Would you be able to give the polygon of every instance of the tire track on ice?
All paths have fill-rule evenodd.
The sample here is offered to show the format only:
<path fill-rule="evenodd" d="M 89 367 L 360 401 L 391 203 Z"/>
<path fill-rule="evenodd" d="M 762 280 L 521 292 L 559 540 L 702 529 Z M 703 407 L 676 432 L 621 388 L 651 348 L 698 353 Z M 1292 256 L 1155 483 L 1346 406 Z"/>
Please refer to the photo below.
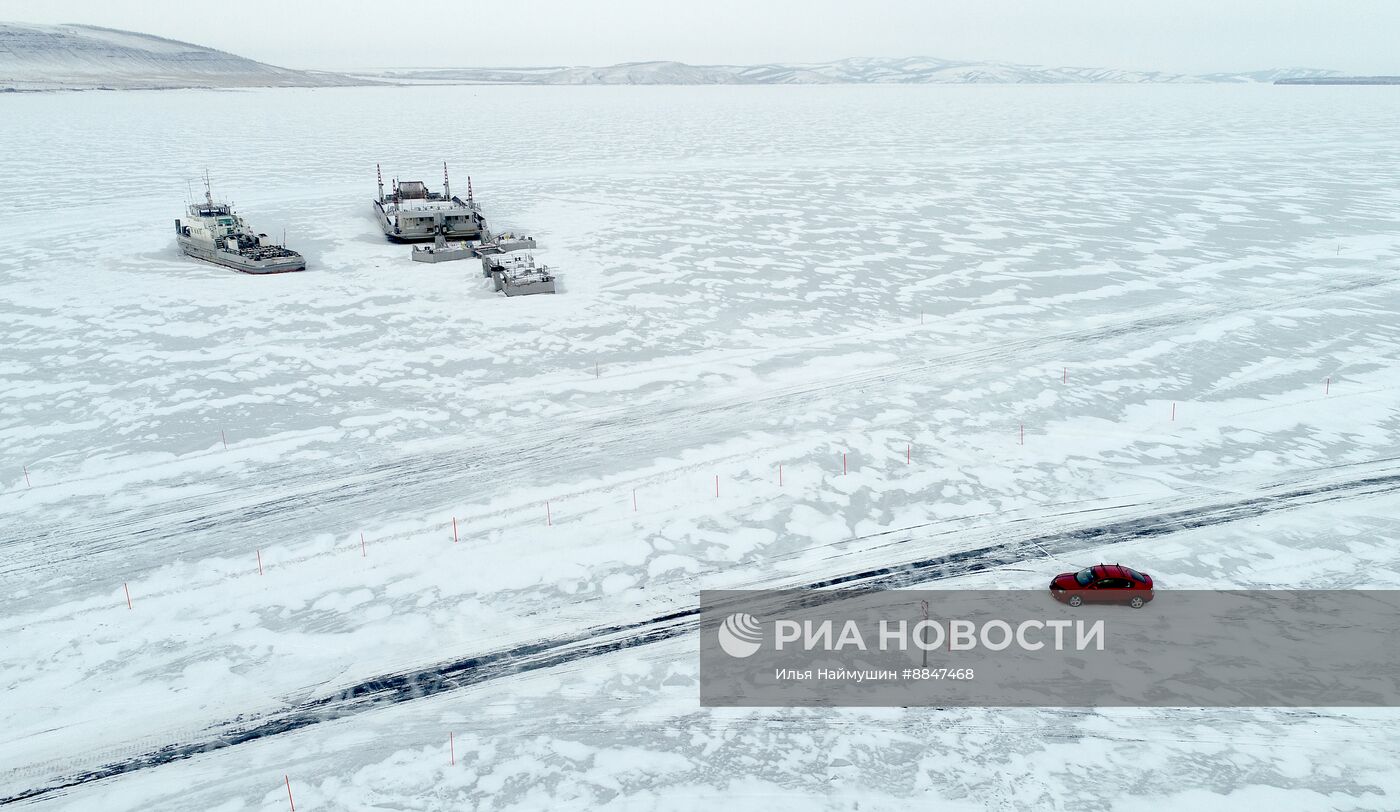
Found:
<path fill-rule="evenodd" d="M 546 669 L 682 636 L 697 631 L 699 608 L 686 608 L 623 624 L 595 627 L 573 634 L 552 637 L 421 668 L 385 674 L 299 704 L 286 711 L 238 717 L 205 729 L 202 740 L 169 743 L 150 751 L 0 797 L 0 806 L 52 796 L 80 786 L 375 710 L 535 670 Z M 1389 470 L 1344 480 L 1291 486 L 1244 499 L 1176 509 L 996 543 L 962 551 L 883 566 L 870 567 L 784 588 L 851 590 L 904 588 L 1073 552 L 1250 519 L 1276 512 L 1347 499 L 1358 499 L 1400 492 L 1400 472 Z M 31 775 L 32 769 L 10 772 L 11 778 Z"/>

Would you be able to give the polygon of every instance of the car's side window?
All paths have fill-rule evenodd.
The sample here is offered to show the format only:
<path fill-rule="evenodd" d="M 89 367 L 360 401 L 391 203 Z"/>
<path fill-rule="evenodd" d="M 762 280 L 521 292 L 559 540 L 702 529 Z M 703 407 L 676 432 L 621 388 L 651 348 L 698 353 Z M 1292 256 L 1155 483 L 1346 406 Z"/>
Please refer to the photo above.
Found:
<path fill-rule="evenodd" d="M 1098 585 L 1101 588 L 1116 589 L 1129 587 L 1131 583 L 1125 579 L 1120 579 L 1108 578 L 1100 581 Z"/>

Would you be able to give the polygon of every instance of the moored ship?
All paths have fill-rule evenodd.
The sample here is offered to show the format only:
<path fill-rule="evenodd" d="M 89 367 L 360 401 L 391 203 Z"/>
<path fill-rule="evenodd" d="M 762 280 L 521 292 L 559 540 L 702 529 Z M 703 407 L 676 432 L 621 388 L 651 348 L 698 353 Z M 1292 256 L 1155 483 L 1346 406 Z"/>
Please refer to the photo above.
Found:
<path fill-rule="evenodd" d="M 393 241 L 404 242 L 434 240 L 439 234 L 446 238 L 460 240 L 482 240 L 487 233 L 486 222 L 479 206 L 474 200 L 470 176 L 467 182 L 467 195 L 465 200 L 451 194 L 447 166 L 444 162 L 444 180 L 442 192 L 431 192 L 422 181 L 393 181 L 390 193 L 386 195 L 382 175 L 377 164 L 378 195 L 373 204 L 376 218 L 386 237 Z"/>
<path fill-rule="evenodd" d="M 265 234 L 255 233 L 233 209 L 232 204 L 214 201 L 206 179 L 205 203 L 191 203 L 188 208 L 188 220 L 175 219 L 177 242 L 185 255 L 250 274 L 270 274 L 305 270 L 305 260 L 300 254 L 275 243 Z"/>

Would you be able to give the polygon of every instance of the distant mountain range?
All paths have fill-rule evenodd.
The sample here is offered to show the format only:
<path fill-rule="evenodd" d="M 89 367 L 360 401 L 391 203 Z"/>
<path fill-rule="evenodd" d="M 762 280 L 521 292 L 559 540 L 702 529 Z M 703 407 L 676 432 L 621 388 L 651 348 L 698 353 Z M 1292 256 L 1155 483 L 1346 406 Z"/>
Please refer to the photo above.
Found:
<path fill-rule="evenodd" d="M 1280 84 L 1301 85 L 1400 85 L 1400 76 L 1325 76 L 1321 77 L 1293 77 L 1281 79 L 1276 83 Z"/>
<path fill-rule="evenodd" d="M 123 89 L 265 87 L 316 87 L 389 83 L 414 84 L 663 85 L 854 84 L 930 84 L 1201 83 L 1347 83 L 1348 78 L 1336 71 L 1296 68 L 1253 72 L 1199 75 L 1092 68 L 1032 66 L 1008 63 L 955 61 L 924 57 L 896 58 L 856 58 L 812 64 L 694 65 L 671 61 L 633 62 L 604 67 L 567 66 L 520 68 L 385 69 L 354 74 L 293 70 L 270 65 L 207 47 L 139 33 L 84 25 L 48 25 L 0 23 L 0 90 Z"/>
<path fill-rule="evenodd" d="M 799 64 L 774 63 L 759 65 L 693 65 L 671 61 L 637 62 L 601 67 L 386 69 L 366 75 L 389 81 L 420 83 L 512 84 L 696 85 L 717 84 L 953 84 L 971 83 L 1010 84 L 1117 83 L 1270 83 L 1283 79 L 1320 79 L 1341 76 L 1337 71 L 1297 68 L 1251 72 L 1196 75 L 1097 68 L 1047 67 L 995 62 L 967 62 L 924 57 L 902 58 L 855 58 L 823 63 Z"/>
<path fill-rule="evenodd" d="M 143 34 L 84 25 L 47 25 L 0 23 L 0 90 L 133 89 L 201 87 L 294 87 L 370 84 L 373 80 L 349 78 L 343 74 L 288 70 L 205 47 Z"/>

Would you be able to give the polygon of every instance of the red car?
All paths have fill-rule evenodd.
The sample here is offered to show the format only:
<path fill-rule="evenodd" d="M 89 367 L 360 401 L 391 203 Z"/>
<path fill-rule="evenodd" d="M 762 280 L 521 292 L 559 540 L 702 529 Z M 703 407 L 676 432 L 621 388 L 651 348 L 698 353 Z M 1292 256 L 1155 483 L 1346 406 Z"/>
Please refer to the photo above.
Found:
<path fill-rule="evenodd" d="M 1063 573 L 1056 576 L 1050 584 L 1051 594 L 1055 599 L 1073 606 L 1079 606 L 1084 603 L 1124 603 L 1138 609 L 1154 598 L 1152 577 L 1148 575 L 1118 564 L 1099 564 L 1074 573 Z"/>

